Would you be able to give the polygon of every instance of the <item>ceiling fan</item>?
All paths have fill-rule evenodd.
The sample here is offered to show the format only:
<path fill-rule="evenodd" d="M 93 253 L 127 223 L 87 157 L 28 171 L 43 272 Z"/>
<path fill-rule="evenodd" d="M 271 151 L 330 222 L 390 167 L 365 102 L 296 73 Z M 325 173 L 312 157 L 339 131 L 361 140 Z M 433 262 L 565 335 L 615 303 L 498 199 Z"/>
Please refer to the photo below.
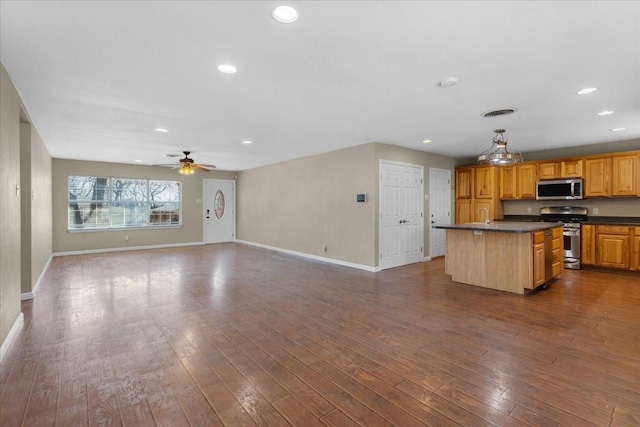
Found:
<path fill-rule="evenodd" d="M 196 164 L 193 159 L 189 158 L 190 151 L 182 151 L 185 157 L 180 159 L 178 164 L 173 164 L 153 165 L 156 166 L 171 167 L 174 169 L 178 169 L 179 173 L 187 175 L 195 174 L 195 170 L 199 170 L 205 172 L 207 172 L 217 167 L 213 165 L 201 164 Z M 171 157 L 180 155 L 166 155 Z"/>

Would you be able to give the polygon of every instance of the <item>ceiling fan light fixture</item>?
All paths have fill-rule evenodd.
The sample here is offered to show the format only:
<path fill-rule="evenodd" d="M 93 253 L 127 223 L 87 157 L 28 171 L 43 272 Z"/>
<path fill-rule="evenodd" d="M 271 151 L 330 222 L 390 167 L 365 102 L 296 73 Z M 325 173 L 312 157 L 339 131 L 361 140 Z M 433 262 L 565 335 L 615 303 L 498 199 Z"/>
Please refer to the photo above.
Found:
<path fill-rule="evenodd" d="M 504 166 L 522 162 L 523 158 L 522 154 L 518 152 L 509 152 L 507 149 L 507 140 L 504 139 L 504 129 L 497 129 L 493 131 L 496 133 L 492 141 L 492 146 L 488 149 L 484 151 L 478 156 L 477 161 L 479 164 L 483 164 L 499 166 Z"/>
<path fill-rule="evenodd" d="M 195 171 L 191 163 L 184 163 L 180 166 L 179 171 L 179 173 L 185 175 L 191 175 L 195 173 Z"/>

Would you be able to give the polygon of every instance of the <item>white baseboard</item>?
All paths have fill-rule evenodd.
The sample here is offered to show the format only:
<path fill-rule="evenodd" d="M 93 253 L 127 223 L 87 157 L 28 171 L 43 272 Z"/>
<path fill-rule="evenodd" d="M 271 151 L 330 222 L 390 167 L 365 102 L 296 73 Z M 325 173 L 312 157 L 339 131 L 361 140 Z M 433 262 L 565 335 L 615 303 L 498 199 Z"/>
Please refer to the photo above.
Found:
<path fill-rule="evenodd" d="M 429 256 L 427 256 L 423 258 L 423 262 L 426 261 L 431 261 L 431 257 Z"/>
<path fill-rule="evenodd" d="M 204 242 L 185 242 L 187 243 L 164 244 L 156 245 L 136 246 L 128 247 L 106 248 L 102 249 L 82 250 L 77 251 L 57 252 L 52 255 L 55 257 L 59 256 L 78 255 L 113 252 L 128 251 L 138 250 L 157 249 L 177 247 L 193 246 L 204 245 Z"/>
<path fill-rule="evenodd" d="M 35 296 L 43 280 L 45 275 L 48 270 L 54 256 L 52 253 L 49 258 L 47 262 L 34 285 L 31 292 L 21 294 L 21 300 L 26 300 L 33 299 Z"/>
<path fill-rule="evenodd" d="M 7 336 L 0 347 L 0 363 L 4 358 L 4 357 L 8 351 L 15 338 L 15 337 L 18 332 L 22 327 L 24 323 L 24 313 L 20 312 L 12 326 Z"/>
<path fill-rule="evenodd" d="M 375 267 L 354 263 L 339 260 L 320 256 L 313 255 L 305 253 L 271 246 L 243 240 L 236 240 L 235 242 L 272 250 L 306 258 L 329 263 L 358 269 L 373 272 L 381 271 L 379 267 Z"/>

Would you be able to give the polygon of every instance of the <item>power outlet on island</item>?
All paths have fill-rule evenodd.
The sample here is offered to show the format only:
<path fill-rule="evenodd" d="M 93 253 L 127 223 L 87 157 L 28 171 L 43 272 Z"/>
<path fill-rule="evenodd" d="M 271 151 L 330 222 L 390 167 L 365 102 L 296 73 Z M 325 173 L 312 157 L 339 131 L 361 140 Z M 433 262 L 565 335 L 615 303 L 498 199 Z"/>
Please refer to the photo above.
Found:
<path fill-rule="evenodd" d="M 598 215 L 599 213 L 599 209 L 597 208 L 593 208 L 593 213 L 594 215 Z"/>

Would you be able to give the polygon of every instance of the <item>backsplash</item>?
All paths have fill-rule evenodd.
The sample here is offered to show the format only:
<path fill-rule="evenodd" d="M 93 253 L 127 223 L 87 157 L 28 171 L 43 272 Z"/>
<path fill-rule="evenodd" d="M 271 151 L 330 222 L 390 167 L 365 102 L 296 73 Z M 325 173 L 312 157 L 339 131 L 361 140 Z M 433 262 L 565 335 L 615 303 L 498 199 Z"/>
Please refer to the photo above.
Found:
<path fill-rule="evenodd" d="M 537 215 L 541 207 L 556 206 L 571 206 L 586 207 L 588 210 L 588 216 L 630 217 L 640 217 L 640 198 L 595 198 L 579 200 L 553 200 L 549 201 L 527 200 L 507 200 L 503 201 L 504 215 Z M 531 209 L 530 213 L 528 209 Z"/>

